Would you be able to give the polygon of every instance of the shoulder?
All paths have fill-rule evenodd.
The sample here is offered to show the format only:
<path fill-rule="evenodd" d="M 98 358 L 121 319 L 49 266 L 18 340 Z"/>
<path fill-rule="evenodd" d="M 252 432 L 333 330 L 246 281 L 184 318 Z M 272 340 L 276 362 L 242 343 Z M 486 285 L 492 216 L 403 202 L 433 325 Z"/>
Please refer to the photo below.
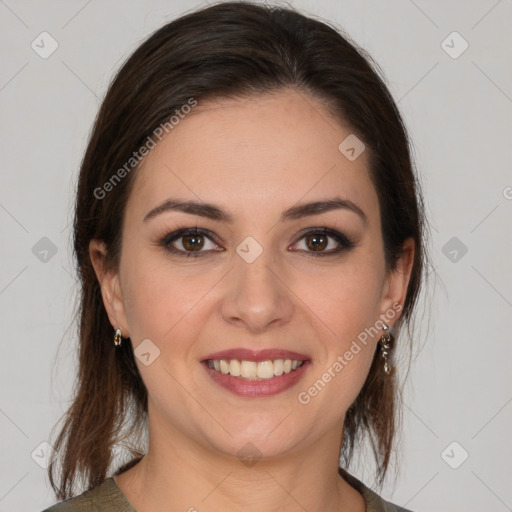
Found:
<path fill-rule="evenodd" d="M 389 502 L 385 500 L 359 480 L 344 470 L 340 468 L 339 473 L 349 484 L 360 492 L 364 499 L 366 506 L 366 512 L 413 512 L 409 510 Z"/>
<path fill-rule="evenodd" d="M 365 487 L 362 493 L 367 505 L 367 512 L 413 512 L 408 509 L 406 509 L 390 502 L 386 501 L 373 491 L 369 488 Z"/>
<path fill-rule="evenodd" d="M 56 504 L 44 510 L 43 512 L 88 512 L 92 510 L 99 512 L 136 512 L 117 486 L 112 478 L 107 478 L 103 483 L 79 495 Z"/>

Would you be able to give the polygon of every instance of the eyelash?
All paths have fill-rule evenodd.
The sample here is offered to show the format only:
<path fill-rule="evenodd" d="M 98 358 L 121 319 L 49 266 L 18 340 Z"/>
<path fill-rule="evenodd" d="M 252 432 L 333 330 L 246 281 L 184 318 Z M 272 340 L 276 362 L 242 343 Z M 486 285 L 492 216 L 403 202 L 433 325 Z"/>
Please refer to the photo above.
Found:
<path fill-rule="evenodd" d="M 212 252 L 210 250 L 204 251 L 185 251 L 174 248 L 171 244 L 182 237 L 189 235 L 198 235 L 206 237 L 218 245 L 213 234 L 209 231 L 195 226 L 194 228 L 186 227 L 179 228 L 167 234 L 160 239 L 157 244 L 172 254 L 182 257 L 191 258 L 202 257 Z M 325 235 L 334 239 L 341 246 L 328 252 L 302 251 L 298 252 L 304 252 L 313 257 L 323 257 L 334 256 L 342 252 L 353 249 L 357 244 L 344 234 L 329 228 L 324 227 L 320 228 L 311 229 L 303 234 L 293 245 L 297 244 L 301 240 L 309 235 Z"/>

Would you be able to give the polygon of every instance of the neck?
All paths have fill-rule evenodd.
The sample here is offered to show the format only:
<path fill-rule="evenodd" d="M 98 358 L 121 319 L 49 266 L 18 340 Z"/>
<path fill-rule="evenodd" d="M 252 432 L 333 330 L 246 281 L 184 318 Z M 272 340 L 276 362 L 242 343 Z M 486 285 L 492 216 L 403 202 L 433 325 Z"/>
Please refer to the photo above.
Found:
<path fill-rule="evenodd" d="M 366 509 L 362 496 L 338 475 L 339 450 L 341 443 L 341 428 L 302 450 L 297 450 L 271 459 L 254 457 L 239 457 L 225 454 L 213 448 L 200 445 L 192 439 L 177 432 L 165 432 L 150 423 L 150 439 L 148 452 L 136 466 L 116 477 L 116 482 L 127 498 L 138 512 L 158 512 L 171 510 L 219 512 L 239 508 L 249 512 L 293 512 L 301 511 L 316 512 L 337 511 L 362 512 Z M 249 445 L 244 453 L 252 455 Z"/>

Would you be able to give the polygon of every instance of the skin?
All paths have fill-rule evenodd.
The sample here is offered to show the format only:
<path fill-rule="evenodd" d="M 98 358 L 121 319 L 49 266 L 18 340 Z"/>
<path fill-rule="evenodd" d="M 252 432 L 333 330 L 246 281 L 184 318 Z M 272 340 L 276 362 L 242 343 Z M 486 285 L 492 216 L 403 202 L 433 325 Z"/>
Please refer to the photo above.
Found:
<path fill-rule="evenodd" d="M 306 406 L 297 399 L 347 350 L 358 335 L 396 305 L 404 303 L 414 252 L 412 240 L 407 241 L 395 272 L 386 272 L 377 193 L 369 177 L 365 152 L 351 163 L 337 147 L 352 132 L 330 116 L 320 102 L 290 89 L 273 94 L 200 104 L 150 152 L 139 171 L 125 211 L 119 269 L 104 271 L 105 248 L 100 240 L 91 241 L 90 252 L 112 326 L 131 338 L 134 347 L 149 338 L 161 353 L 148 367 L 136 360 L 149 395 L 149 451 L 138 465 L 115 478 L 117 484 L 138 512 L 171 510 L 228 511 L 238 507 L 246 511 L 365 511 L 363 497 L 337 474 L 344 416 L 364 384 L 382 329 Z M 270 398 L 248 398 L 233 395 L 213 382 L 200 362 L 215 351 L 239 347 L 260 349 L 281 348 L 307 354 L 312 361 L 301 380 L 291 388 Z M 208 229 L 218 240 L 203 238 L 205 255 L 196 259 L 169 254 L 157 241 L 182 226 Z M 170 197 L 214 203 L 234 216 L 232 224 L 177 211 L 166 211 L 145 222 L 144 215 Z M 336 197 L 348 199 L 364 210 L 366 221 L 349 209 L 340 209 L 280 223 L 281 211 L 298 204 Z M 315 256 L 314 247 L 303 234 L 321 226 L 335 229 L 356 241 L 356 247 L 327 257 Z M 250 235 L 264 250 L 250 265 L 236 253 L 237 246 Z M 262 458 L 249 468 L 236 454 L 250 441 Z M 326 252 L 340 245 L 330 236 Z M 172 243 L 183 252 L 182 238 Z"/>

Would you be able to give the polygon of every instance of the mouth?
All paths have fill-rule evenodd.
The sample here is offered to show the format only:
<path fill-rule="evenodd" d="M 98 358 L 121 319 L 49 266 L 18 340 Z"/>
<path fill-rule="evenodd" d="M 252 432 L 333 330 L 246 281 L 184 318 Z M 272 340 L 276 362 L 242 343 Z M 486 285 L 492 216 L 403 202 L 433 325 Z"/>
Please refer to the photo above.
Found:
<path fill-rule="evenodd" d="M 305 362 L 304 360 L 288 359 L 284 359 L 266 360 L 258 362 L 246 360 L 230 359 L 232 360 L 220 359 L 209 359 L 205 361 L 209 368 L 215 370 L 216 372 L 251 381 L 255 381 L 268 380 L 295 371 L 302 366 Z"/>
<path fill-rule="evenodd" d="M 211 354 L 205 359 L 201 361 L 207 373 L 213 381 L 225 389 L 238 396 L 255 398 L 273 396 L 286 390 L 297 383 L 303 376 L 311 361 L 306 355 L 284 350 L 264 350 L 256 352 L 244 349 L 238 349 Z"/>

